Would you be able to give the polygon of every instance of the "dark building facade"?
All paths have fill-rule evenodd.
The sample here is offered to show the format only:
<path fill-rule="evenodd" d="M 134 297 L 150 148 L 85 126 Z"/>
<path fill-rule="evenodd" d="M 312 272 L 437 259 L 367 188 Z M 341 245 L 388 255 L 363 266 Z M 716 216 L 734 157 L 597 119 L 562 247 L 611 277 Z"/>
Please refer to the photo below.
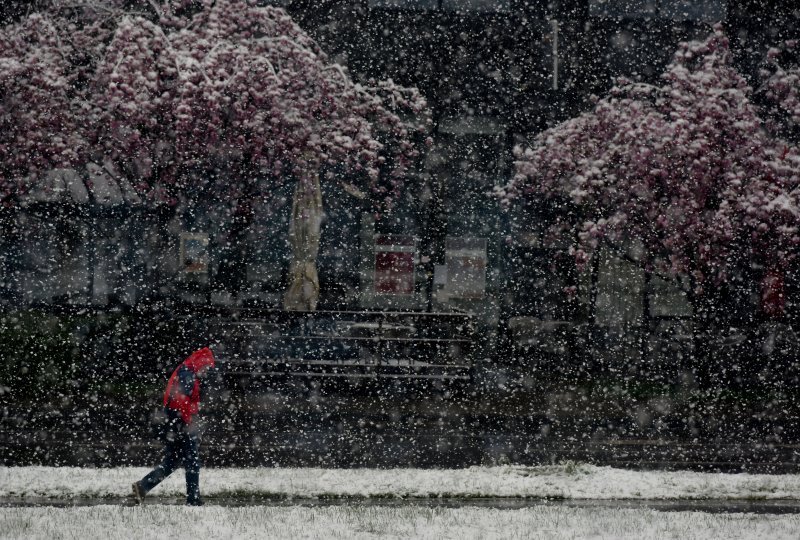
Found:
<path fill-rule="evenodd" d="M 266 2 L 284 6 L 334 59 L 345 65 L 361 80 L 387 78 L 420 88 L 433 110 L 433 144 L 419 173 L 425 188 L 414 233 L 421 237 L 421 245 L 436 262 L 443 263 L 446 237 L 471 236 L 488 238 L 488 290 L 498 296 L 515 272 L 515 263 L 509 260 L 498 229 L 506 226 L 494 203 L 484 195 L 496 185 L 506 184 L 513 173 L 512 147 L 545 129 L 590 108 L 590 96 L 604 94 L 619 76 L 645 82 L 657 82 L 681 41 L 706 38 L 716 23 L 721 23 L 730 38 L 736 67 L 756 87 L 757 73 L 768 47 L 797 36 L 800 9 L 792 2 L 649 0 L 459 0 L 333 0 L 325 2 L 291 1 Z M 548 273 L 541 260 L 554 255 L 522 248 L 527 284 L 539 283 L 538 290 L 520 293 L 538 299 L 547 297 L 554 283 L 531 276 Z M 536 315 L 546 318 L 565 318 L 564 306 L 549 308 L 537 299 Z M 620 305 L 612 318 L 626 320 L 640 316 Z M 608 298 L 619 298 L 618 292 L 608 292 Z M 620 289 L 630 288 L 626 279 Z"/>

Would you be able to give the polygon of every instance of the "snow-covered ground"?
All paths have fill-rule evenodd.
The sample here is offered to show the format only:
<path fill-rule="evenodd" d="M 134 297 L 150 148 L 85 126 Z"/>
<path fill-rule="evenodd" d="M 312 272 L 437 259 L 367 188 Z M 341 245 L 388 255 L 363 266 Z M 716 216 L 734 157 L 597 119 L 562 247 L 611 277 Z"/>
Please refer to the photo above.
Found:
<path fill-rule="evenodd" d="M 560 539 L 566 538 L 635 539 L 687 538 L 796 539 L 800 530 L 800 515 L 761 515 L 745 513 L 661 512 L 649 508 L 577 507 L 545 504 L 513 509 L 501 509 L 469 504 L 461 507 L 359 503 L 358 497 L 405 498 L 451 497 L 517 497 L 577 499 L 663 499 L 686 500 L 709 499 L 800 499 L 800 475 L 763 475 L 678 472 L 640 472 L 578 464 L 535 467 L 505 466 L 448 470 L 398 469 L 323 469 L 301 468 L 203 469 L 200 481 L 207 500 L 229 496 L 277 497 L 293 501 L 279 505 L 222 506 L 210 505 L 200 508 L 161 504 L 163 497 L 183 499 L 183 474 L 177 472 L 152 493 L 160 496 L 139 507 L 104 504 L 87 507 L 0 507 L 0 538 L 104 538 L 283 538 L 357 539 L 362 538 L 451 538 L 461 540 L 480 538 Z M 0 467 L 0 496 L 6 500 L 92 498 L 115 500 L 128 495 L 130 484 L 148 471 L 143 468 L 104 468 Z M 345 504 L 311 506 L 292 502 L 325 497 L 348 499 Z"/>
<path fill-rule="evenodd" d="M 476 467 L 461 469 L 341 469 L 291 468 L 201 469 L 201 491 L 206 498 L 234 496 L 255 496 L 287 498 L 354 497 L 399 498 L 456 497 L 517 497 L 563 499 L 800 499 L 800 475 L 717 474 L 682 471 L 635 471 L 567 463 L 562 465 L 527 467 L 518 466 Z M 142 468 L 0 467 L 0 497 L 33 498 L 67 498 L 86 497 L 115 498 L 128 495 L 132 482 L 141 478 L 149 469 Z M 153 495 L 180 497 L 184 490 L 183 472 L 179 470 L 153 491 Z"/>
<path fill-rule="evenodd" d="M 800 515 L 708 514 L 696 512 L 659 512 L 652 510 L 574 508 L 547 506 L 510 510 L 475 507 L 454 508 L 407 506 L 400 507 L 355 505 L 312 507 L 294 506 L 286 507 L 264 506 L 231 507 L 207 506 L 200 508 L 163 505 L 145 505 L 141 507 L 106 506 L 57 508 L 0 508 L 0 537 L 19 539 L 166 539 L 187 538 L 210 539 L 364 539 L 387 538 L 420 539 L 627 539 L 742 539 L 797 540 L 800 529 Z"/>

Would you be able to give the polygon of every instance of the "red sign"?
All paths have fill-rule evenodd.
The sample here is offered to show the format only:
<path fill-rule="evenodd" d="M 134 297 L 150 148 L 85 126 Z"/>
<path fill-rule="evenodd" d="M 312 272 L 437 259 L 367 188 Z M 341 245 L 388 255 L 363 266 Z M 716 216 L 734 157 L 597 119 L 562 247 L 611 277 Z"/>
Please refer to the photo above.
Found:
<path fill-rule="evenodd" d="M 416 247 L 416 241 L 412 236 L 390 235 L 375 235 L 375 258 L 374 289 L 376 294 L 393 295 L 414 295 L 414 259 Z"/>

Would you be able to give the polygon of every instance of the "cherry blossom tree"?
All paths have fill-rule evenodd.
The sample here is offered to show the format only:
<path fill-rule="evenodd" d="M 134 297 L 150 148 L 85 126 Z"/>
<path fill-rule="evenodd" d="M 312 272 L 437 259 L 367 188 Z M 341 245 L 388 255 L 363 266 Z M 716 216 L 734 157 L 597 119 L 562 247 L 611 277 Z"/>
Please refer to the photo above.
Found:
<path fill-rule="evenodd" d="M 83 109 L 82 103 L 75 99 L 78 93 L 74 86 L 70 46 L 64 44 L 59 30 L 48 17 L 35 13 L 18 24 L 6 28 L 0 35 L 0 200 L 8 204 L 20 191 L 25 189 L 30 177 L 44 170 L 59 167 L 70 167 L 80 162 L 87 147 L 86 132 L 82 127 L 79 116 Z"/>
<path fill-rule="evenodd" d="M 53 168 L 82 166 L 96 148 L 98 119 L 92 88 L 95 70 L 122 12 L 122 3 L 94 1 L 76 2 L 56 1 L 50 10 L 31 13 L 16 23 L 7 25 L 0 30 L 0 120 L 2 127 L 0 138 L 0 189 L 4 203 L 12 206 L 18 195 L 30 188 L 35 177 Z"/>
<path fill-rule="evenodd" d="M 787 158 L 797 162 L 797 145 L 800 141 L 800 51 L 797 40 L 788 40 L 768 50 L 764 64 L 760 72 L 762 82 L 756 94 L 760 101 L 766 128 L 775 136 L 790 141 L 786 148 Z M 780 264 L 771 264 L 762 281 L 762 304 L 769 315 L 783 316 L 786 295 L 785 284 L 787 274 L 793 270 L 786 268 L 786 263 L 780 260 Z M 787 205 L 786 199 L 779 199 L 776 204 Z M 782 227 L 791 227 L 795 224 L 790 222 Z"/>
<path fill-rule="evenodd" d="M 65 18 L 65 6 L 57 2 L 49 13 L 33 15 L 4 32 L 27 46 L 31 53 L 21 56 L 19 42 L 2 43 L 0 70 L 4 122 L 19 126 L 17 137 L 0 147 L 0 159 L 12 179 L 28 171 L 66 162 L 73 164 L 99 159 L 110 160 L 148 200 L 169 204 L 222 191 L 234 203 L 236 215 L 248 215 L 252 196 L 270 196 L 258 186 L 296 182 L 291 236 L 295 255 L 285 307 L 293 309 L 315 309 L 318 290 L 315 262 L 322 208 L 319 181 L 340 182 L 349 193 L 376 201 L 375 212 L 387 212 L 402 186 L 405 169 L 419 153 L 415 141 L 424 133 L 427 117 L 425 101 L 416 89 L 403 88 L 390 81 L 359 83 L 341 66 L 333 62 L 283 9 L 259 6 L 252 0 L 138 2 L 138 9 L 123 9 L 125 2 L 75 1 L 70 18 Z M 85 62 L 64 66 L 62 29 L 70 28 L 71 50 L 89 55 Z M 35 93 L 42 110 L 30 112 L 11 106 Z M 41 157 L 21 154 L 19 148 L 40 148 Z M 228 173 L 223 177 L 211 172 L 221 162 Z M 20 72 L 34 72 L 19 89 Z M 43 86 L 34 74 L 47 71 Z M 25 28 L 36 24 L 47 27 L 45 31 Z M 50 135 L 54 128 L 63 131 L 61 138 Z M 41 50 L 30 48 L 38 39 Z"/>
<path fill-rule="evenodd" d="M 795 258 L 800 244 L 800 165 L 797 148 L 766 131 L 751 97 L 752 91 L 732 66 L 728 41 L 719 25 L 705 41 L 681 43 L 658 86 L 622 80 L 590 111 L 539 134 L 528 148 L 517 148 L 516 176 L 498 194 L 508 204 L 541 198 L 570 206 L 550 228 L 554 236 L 570 235 L 574 240 L 571 250 L 579 267 L 584 268 L 601 243 L 636 242 L 644 247 L 643 265 L 686 278 L 697 321 L 701 322 L 709 308 L 710 289 L 726 280 L 737 266 L 752 260 L 767 265 L 782 265 Z"/>

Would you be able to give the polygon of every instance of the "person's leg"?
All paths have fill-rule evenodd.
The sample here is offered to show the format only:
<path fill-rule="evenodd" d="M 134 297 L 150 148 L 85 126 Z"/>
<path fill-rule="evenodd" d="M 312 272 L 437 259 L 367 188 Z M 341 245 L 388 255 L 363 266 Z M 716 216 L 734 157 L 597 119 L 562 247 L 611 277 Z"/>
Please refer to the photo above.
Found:
<path fill-rule="evenodd" d="M 199 438 L 193 434 L 186 434 L 183 438 L 183 462 L 185 470 L 186 480 L 187 503 L 192 504 L 201 504 L 199 484 L 200 461 L 199 452 Z"/>
<path fill-rule="evenodd" d="M 164 479 L 177 469 L 181 461 L 181 436 L 168 438 L 166 442 L 164 450 L 164 457 L 161 463 L 158 465 L 139 482 L 140 490 L 145 494 L 154 488 Z"/>

